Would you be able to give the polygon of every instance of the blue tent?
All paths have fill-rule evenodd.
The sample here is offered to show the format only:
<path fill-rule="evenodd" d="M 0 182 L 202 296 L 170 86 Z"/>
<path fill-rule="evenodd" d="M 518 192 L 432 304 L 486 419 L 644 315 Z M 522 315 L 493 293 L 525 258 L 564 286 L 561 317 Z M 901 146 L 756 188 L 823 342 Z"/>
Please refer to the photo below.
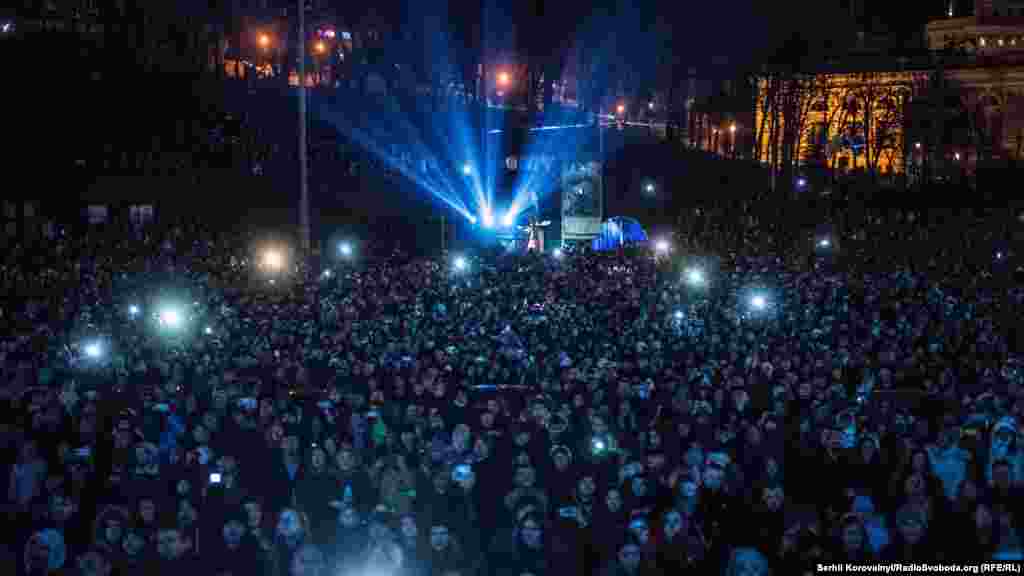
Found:
<path fill-rule="evenodd" d="M 613 217 L 604 222 L 601 227 L 600 235 L 592 241 L 592 250 L 599 251 L 615 250 L 626 244 L 635 244 L 649 241 L 647 235 L 638 221 L 632 218 L 624 217 Z"/>

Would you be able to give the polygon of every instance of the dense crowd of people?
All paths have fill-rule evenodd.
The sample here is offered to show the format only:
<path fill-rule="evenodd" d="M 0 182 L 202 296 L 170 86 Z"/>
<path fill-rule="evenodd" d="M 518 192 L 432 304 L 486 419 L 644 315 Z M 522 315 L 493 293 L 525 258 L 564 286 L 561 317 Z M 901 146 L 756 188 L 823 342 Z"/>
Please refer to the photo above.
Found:
<path fill-rule="evenodd" d="M 431 575 L 676 574 L 688 569 L 733 575 L 810 574 L 817 563 L 886 561 L 961 562 L 1022 558 L 1024 460 L 1018 435 L 1024 401 L 1013 320 L 1023 297 L 1013 281 L 1012 250 L 961 252 L 972 227 L 963 221 L 960 245 L 940 246 L 927 258 L 884 250 L 879 241 L 919 238 L 929 216 L 848 223 L 828 247 L 749 215 L 728 229 L 721 213 L 699 212 L 685 249 L 661 258 L 644 249 L 610 254 L 482 255 L 460 271 L 448 259 L 356 258 L 321 271 L 285 262 L 281 270 L 264 270 L 249 242 L 186 226 L 131 237 L 114 234 L 64 235 L 42 246 L 12 245 L 3 262 L 2 414 L 10 537 L 4 571 L 13 574 L 267 574 L 273 576 L 338 573 Z M 682 272 L 699 266 L 700 278 Z"/>

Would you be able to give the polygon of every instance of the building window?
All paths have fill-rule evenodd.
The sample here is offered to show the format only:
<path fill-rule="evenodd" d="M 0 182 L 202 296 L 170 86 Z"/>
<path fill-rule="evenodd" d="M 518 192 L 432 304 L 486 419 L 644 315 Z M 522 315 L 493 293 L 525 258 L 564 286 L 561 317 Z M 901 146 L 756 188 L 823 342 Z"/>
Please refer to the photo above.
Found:
<path fill-rule="evenodd" d="M 88 224 L 102 224 L 106 222 L 108 218 L 108 208 L 104 205 L 90 205 L 87 209 Z"/>

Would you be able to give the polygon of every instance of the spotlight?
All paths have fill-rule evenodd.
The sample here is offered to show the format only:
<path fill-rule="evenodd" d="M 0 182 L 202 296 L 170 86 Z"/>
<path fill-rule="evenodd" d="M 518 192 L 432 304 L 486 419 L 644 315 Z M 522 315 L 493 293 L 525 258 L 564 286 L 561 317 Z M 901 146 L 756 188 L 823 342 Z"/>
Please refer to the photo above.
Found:
<path fill-rule="evenodd" d="M 675 319 L 678 320 L 682 320 L 684 317 L 684 313 L 681 311 L 676 311 L 674 314 Z"/>
<path fill-rule="evenodd" d="M 821 238 L 818 243 L 818 247 L 823 248 L 829 248 L 831 245 L 830 239 L 826 238 Z"/>
<path fill-rule="evenodd" d="M 514 207 L 512 207 L 505 216 L 502 222 L 505 227 L 511 227 L 515 222 L 516 215 Z"/>
<path fill-rule="evenodd" d="M 696 286 L 703 285 L 705 281 L 704 274 L 700 269 L 696 268 L 691 268 L 687 270 L 686 276 L 687 282 L 691 285 Z"/>
<path fill-rule="evenodd" d="M 461 256 L 459 256 L 454 259 L 454 267 L 456 271 L 462 272 L 467 268 L 468 264 L 465 258 Z"/>
<path fill-rule="evenodd" d="M 130 307 L 129 305 L 129 313 L 131 316 L 135 316 L 139 314 L 139 307 L 135 305 L 131 305 Z"/>
<path fill-rule="evenodd" d="M 796 183 L 798 187 L 799 188 L 803 189 L 802 188 L 806 187 L 807 183 L 807 181 L 805 178 L 801 177 L 802 178 L 798 178 Z"/>
<path fill-rule="evenodd" d="M 484 208 L 481 214 L 484 228 L 492 228 L 494 225 L 494 218 L 490 208 Z"/>
<path fill-rule="evenodd" d="M 647 183 L 645 186 L 645 192 L 649 194 L 650 194 L 654 193 L 655 189 L 655 187 L 653 183 Z"/>
<path fill-rule="evenodd" d="M 662 239 L 657 242 L 655 246 L 656 251 L 661 254 L 665 254 L 669 252 L 670 248 L 670 243 L 666 240 Z"/>
<path fill-rule="evenodd" d="M 477 219 L 475 216 L 470 215 L 468 218 L 471 224 L 476 225 L 478 220 Z"/>
<path fill-rule="evenodd" d="M 343 256 L 348 257 L 352 255 L 353 250 L 350 244 L 348 242 L 340 244 L 339 249 L 340 252 Z"/>
<path fill-rule="evenodd" d="M 85 346 L 85 352 L 86 356 L 90 358 L 95 359 L 99 358 L 102 354 L 102 349 L 101 345 L 97 342 L 92 342 Z"/>
<path fill-rule="evenodd" d="M 468 163 L 467 163 L 463 165 L 462 169 L 462 173 L 467 176 L 471 175 L 472 173 L 472 166 Z"/>
<path fill-rule="evenodd" d="M 756 310 L 763 310 L 767 306 L 767 302 L 764 296 L 757 295 L 751 298 L 751 306 Z"/>

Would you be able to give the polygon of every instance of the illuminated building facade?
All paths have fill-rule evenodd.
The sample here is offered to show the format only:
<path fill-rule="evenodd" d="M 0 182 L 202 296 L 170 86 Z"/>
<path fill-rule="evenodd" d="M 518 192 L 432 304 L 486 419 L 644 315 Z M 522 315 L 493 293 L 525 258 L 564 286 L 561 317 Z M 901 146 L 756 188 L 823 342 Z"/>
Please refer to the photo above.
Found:
<path fill-rule="evenodd" d="M 829 169 L 833 174 L 861 170 L 880 177 L 954 171 L 970 175 L 982 163 L 1021 160 L 1024 143 L 1024 3 L 1011 0 L 984 0 L 973 5 L 946 0 L 945 18 L 930 21 L 925 28 L 927 50 L 912 57 L 894 58 L 882 52 L 858 52 L 795 75 L 762 74 L 758 77 L 753 132 L 753 154 L 762 164 L 778 166 L 790 158 L 798 169 L 811 166 Z"/>

